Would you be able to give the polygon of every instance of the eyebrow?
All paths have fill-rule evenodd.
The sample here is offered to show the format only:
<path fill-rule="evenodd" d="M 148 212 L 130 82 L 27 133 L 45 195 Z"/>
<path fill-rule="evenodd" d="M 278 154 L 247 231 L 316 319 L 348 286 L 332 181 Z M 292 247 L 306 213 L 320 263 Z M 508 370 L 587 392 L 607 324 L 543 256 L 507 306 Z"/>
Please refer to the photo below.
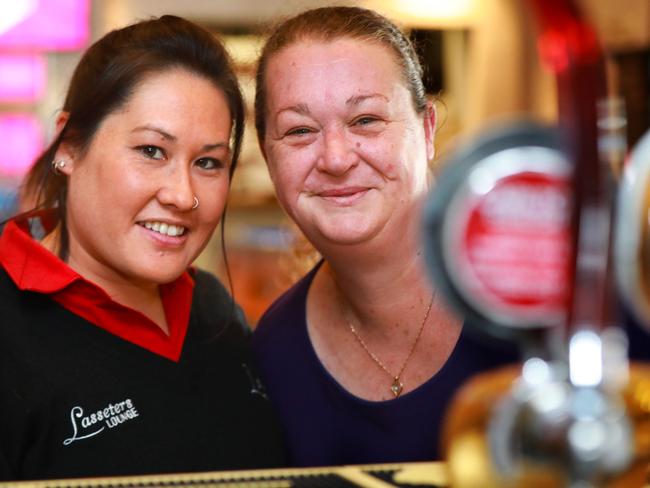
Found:
<path fill-rule="evenodd" d="M 346 105 L 358 105 L 365 101 L 369 99 L 378 98 L 382 99 L 387 102 L 390 100 L 385 95 L 378 93 L 371 93 L 373 94 L 361 95 L 356 95 L 351 97 L 346 100 Z"/>
<path fill-rule="evenodd" d="M 283 109 L 278 110 L 277 114 L 279 114 L 286 111 L 292 111 L 302 115 L 309 115 L 310 113 L 309 107 L 305 104 L 301 103 L 294 105 L 282 108 Z"/>
<path fill-rule="evenodd" d="M 229 152 L 230 152 L 230 148 L 229 144 L 221 142 L 219 143 L 211 144 L 207 144 L 203 146 L 202 151 L 205 152 L 209 152 L 213 150 L 224 148 Z"/>
<path fill-rule="evenodd" d="M 390 100 L 385 95 L 378 93 L 371 93 L 373 94 L 361 95 L 356 95 L 351 97 L 346 100 L 345 104 L 355 106 L 353 105 L 358 105 L 365 101 L 369 99 L 376 98 L 384 99 L 387 103 Z M 306 104 L 300 103 L 298 104 L 280 109 L 277 113 L 279 114 L 285 111 L 292 111 L 302 115 L 309 115 L 310 113 L 309 107 Z"/>
<path fill-rule="evenodd" d="M 157 133 L 161 135 L 165 139 L 171 141 L 176 141 L 177 139 L 176 137 L 170 134 L 164 130 L 156 126 L 152 125 L 146 125 L 140 126 L 132 130 L 132 132 L 152 131 Z"/>
<path fill-rule="evenodd" d="M 132 132 L 136 132 L 149 131 L 155 132 L 159 134 L 166 140 L 173 142 L 177 142 L 177 137 L 156 126 L 152 125 L 146 125 L 140 126 L 132 130 Z M 228 143 L 222 142 L 211 144 L 206 144 L 202 147 L 202 151 L 206 152 L 211 151 L 217 149 L 224 148 L 230 151 L 230 147 Z"/>

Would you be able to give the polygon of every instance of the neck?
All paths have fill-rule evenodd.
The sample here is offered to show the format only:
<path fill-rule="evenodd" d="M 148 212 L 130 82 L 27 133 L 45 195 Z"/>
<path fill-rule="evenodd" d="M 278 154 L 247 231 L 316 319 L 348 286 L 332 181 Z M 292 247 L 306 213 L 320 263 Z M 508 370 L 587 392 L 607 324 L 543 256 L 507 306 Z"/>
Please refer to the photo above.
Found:
<path fill-rule="evenodd" d="M 371 322 L 379 326 L 384 322 L 381 317 L 389 318 L 393 315 L 390 311 L 402 312 L 411 308 L 420 309 L 416 304 L 428 302 L 434 290 L 424 274 L 423 265 L 419 257 L 415 256 L 407 260 L 403 260 L 395 265 L 388 266 L 384 263 L 381 268 L 374 267 L 364 268 L 339 267 L 336 263 L 325 263 L 323 267 L 323 274 L 328 275 L 334 287 L 334 293 L 339 295 L 339 300 L 361 324 Z"/>
<path fill-rule="evenodd" d="M 78 258 L 79 250 L 71 246 L 70 253 L 67 264 L 87 280 L 102 288 L 110 297 L 114 301 L 119 304 L 128 307 L 141 313 L 151 320 L 167 334 L 169 332 L 158 284 L 154 283 L 136 281 L 131 278 L 120 273 L 116 270 L 111 270 L 107 268 L 95 269 L 83 265 Z"/>
<path fill-rule="evenodd" d="M 138 283 L 116 272 L 110 273 L 92 270 L 80 264 L 76 258 L 83 250 L 75 248 L 73 243 L 67 264 L 87 280 L 102 288 L 115 302 L 140 312 L 151 320 L 169 335 L 169 330 L 161 300 L 158 285 L 154 283 Z M 57 227 L 40 241 L 40 244 L 54 254 L 58 256 L 61 228 L 59 224 Z"/>
<path fill-rule="evenodd" d="M 326 262 L 319 274 L 324 281 L 334 300 L 341 303 L 343 308 L 361 324 L 373 323 L 374 327 L 394 323 L 395 315 L 411 309 L 416 313 L 429 302 L 433 292 L 433 288 L 426 274 L 418 232 L 393 232 L 396 237 L 388 243 L 384 242 L 379 246 L 372 243 L 365 243 L 356 247 L 356 249 L 332 250 L 323 253 Z"/>
<path fill-rule="evenodd" d="M 60 245 L 61 225 L 59 223 L 53 230 L 44 236 L 40 243 L 44 247 L 50 251 L 54 255 L 58 256 L 60 251 L 61 246 Z"/>
<path fill-rule="evenodd" d="M 326 261 L 316 275 L 307 297 L 307 328 L 312 345 L 324 366 L 344 388 L 356 395 L 369 400 L 385 400 L 415 389 L 426 381 L 441 368 L 453 350 L 461 330 L 460 323 L 447 312 L 442 301 L 435 298 L 433 287 L 426 276 L 420 243 L 418 213 L 412 212 L 415 217 L 403 219 L 401 229 L 394 228 L 370 242 L 338 249 L 320 249 Z"/>

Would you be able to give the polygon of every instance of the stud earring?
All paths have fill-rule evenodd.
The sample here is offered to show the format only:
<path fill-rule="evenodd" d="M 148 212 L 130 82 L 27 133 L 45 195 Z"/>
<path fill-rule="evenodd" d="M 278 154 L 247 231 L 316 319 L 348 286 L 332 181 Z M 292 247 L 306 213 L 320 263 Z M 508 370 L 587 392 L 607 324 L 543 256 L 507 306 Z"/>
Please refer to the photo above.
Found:
<path fill-rule="evenodd" d="M 52 171 L 57 175 L 63 175 L 62 169 L 64 168 L 66 164 L 66 160 L 60 159 L 62 160 L 55 160 L 51 162 Z"/>
<path fill-rule="evenodd" d="M 193 198 L 194 202 L 193 206 L 191 208 L 192 210 L 197 209 L 199 205 L 199 201 L 197 197 L 195 195 Z"/>

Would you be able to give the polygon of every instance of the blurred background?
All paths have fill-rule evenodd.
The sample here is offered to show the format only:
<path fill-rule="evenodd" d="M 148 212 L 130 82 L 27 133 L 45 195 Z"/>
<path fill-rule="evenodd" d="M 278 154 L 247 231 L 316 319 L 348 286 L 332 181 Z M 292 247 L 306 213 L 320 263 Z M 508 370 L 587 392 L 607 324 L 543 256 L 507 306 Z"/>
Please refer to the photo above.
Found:
<path fill-rule="evenodd" d="M 267 31 L 277 20 L 308 8 L 326 5 L 358 5 L 376 9 L 406 28 L 415 42 L 425 68 L 427 90 L 438 106 L 438 126 L 434 167 L 456 140 L 499 120 L 525 113 L 543 121 L 553 122 L 556 117 L 556 95 L 553 75 L 543 70 L 537 58 L 534 22 L 523 0 L 376 0 L 337 2 L 303 0 L 1 0 L 0 9 L 0 221 L 19 211 L 17 195 L 21 179 L 35 158 L 50 141 L 56 114 L 62 105 L 69 78 L 83 50 L 108 31 L 139 20 L 168 13 L 185 17 L 207 27 L 223 40 L 235 60 L 249 108 L 249 123 L 240 164 L 233 182 L 225 229 L 227 255 L 235 295 L 253 326 L 270 303 L 312 265 L 317 258 L 278 207 L 256 140 L 252 114 L 255 62 Z M 624 100 L 628 148 L 634 144 L 650 125 L 650 1 L 644 0 L 581 0 L 577 1 L 594 24 L 606 52 L 610 93 Z M 218 232 L 197 263 L 228 281 Z"/>

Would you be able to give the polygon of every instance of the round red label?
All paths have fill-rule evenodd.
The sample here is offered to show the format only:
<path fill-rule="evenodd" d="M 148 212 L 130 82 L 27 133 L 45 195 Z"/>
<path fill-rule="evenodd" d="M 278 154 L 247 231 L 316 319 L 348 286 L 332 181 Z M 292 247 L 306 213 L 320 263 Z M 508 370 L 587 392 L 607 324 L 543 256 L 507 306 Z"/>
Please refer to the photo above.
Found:
<path fill-rule="evenodd" d="M 569 181 L 563 176 L 534 172 L 521 172 L 498 179 L 489 191 L 473 199 L 467 210 L 465 224 L 458 229 L 457 236 L 460 240 L 456 253 L 458 270 L 463 286 L 472 298 L 478 301 L 484 310 L 509 318 L 511 323 L 542 322 L 546 325 L 555 324 L 564 317 L 567 302 L 571 254 L 570 225 L 571 194 Z"/>

